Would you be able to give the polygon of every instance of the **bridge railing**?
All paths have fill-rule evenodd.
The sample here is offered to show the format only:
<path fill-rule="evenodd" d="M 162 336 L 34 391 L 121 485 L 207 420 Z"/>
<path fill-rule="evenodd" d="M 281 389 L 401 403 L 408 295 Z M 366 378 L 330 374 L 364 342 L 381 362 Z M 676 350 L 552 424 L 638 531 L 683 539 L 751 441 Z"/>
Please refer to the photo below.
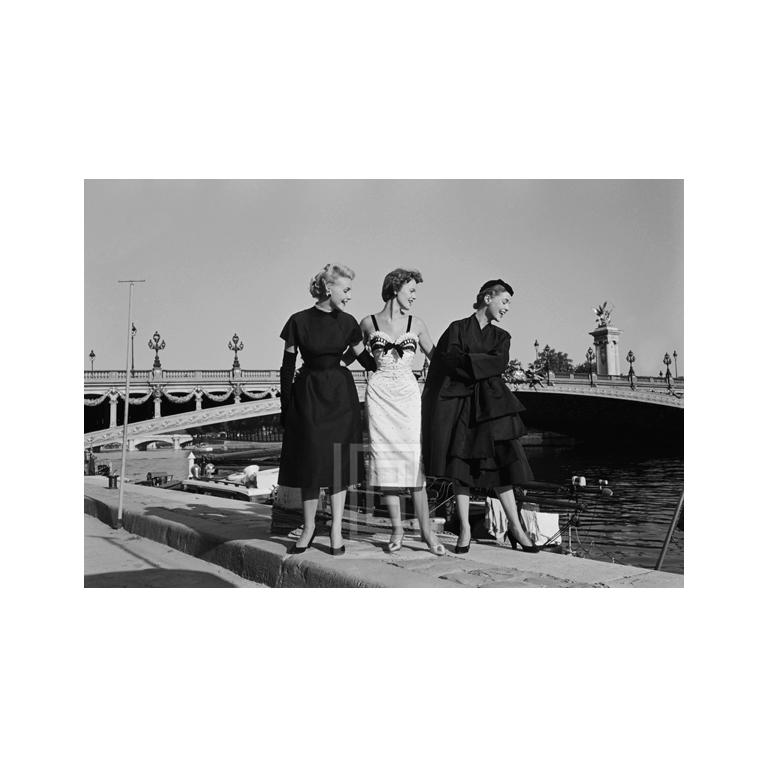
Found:
<path fill-rule="evenodd" d="M 149 370 L 134 370 L 131 379 L 135 381 L 205 381 L 228 382 L 279 382 L 281 372 L 277 369 L 241 369 L 236 374 L 230 369 L 186 369 L 180 370 L 162 369 L 156 372 Z M 84 381 L 97 383 L 104 382 L 125 382 L 126 371 L 122 370 L 108 370 L 84 371 Z M 365 381 L 365 370 L 351 370 L 354 381 Z"/>
<path fill-rule="evenodd" d="M 256 382 L 275 384 L 279 382 L 279 369 L 242 369 L 234 375 L 232 369 L 185 369 L 181 370 L 161 369 L 160 371 L 146 370 L 134 370 L 132 377 L 133 382 L 144 382 L 235 383 L 247 384 Z M 98 370 L 96 371 L 84 371 L 84 380 L 86 384 L 121 383 L 125 381 L 125 370 Z M 590 386 L 590 376 L 584 373 L 550 374 L 550 380 L 554 385 L 563 384 Z M 619 388 L 631 388 L 629 377 L 623 375 L 609 376 L 592 374 L 596 386 L 607 386 Z M 636 376 L 633 381 L 636 389 L 654 389 L 669 388 L 665 377 Z M 350 370 L 355 384 L 364 384 L 366 380 L 366 372 L 362 370 Z M 680 394 L 684 391 L 684 377 L 671 378 L 672 388 Z"/>

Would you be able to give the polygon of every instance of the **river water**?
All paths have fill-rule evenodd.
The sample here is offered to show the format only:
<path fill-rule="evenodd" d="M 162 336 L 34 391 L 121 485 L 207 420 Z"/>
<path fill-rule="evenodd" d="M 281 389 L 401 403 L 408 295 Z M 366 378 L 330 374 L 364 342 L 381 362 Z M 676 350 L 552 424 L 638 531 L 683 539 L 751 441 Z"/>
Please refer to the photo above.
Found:
<path fill-rule="evenodd" d="M 590 512 L 580 516 L 579 526 L 571 532 L 571 547 L 577 555 L 605 561 L 650 568 L 655 567 L 683 488 L 684 469 L 682 456 L 651 457 L 641 454 L 616 453 L 579 448 L 566 449 L 526 449 L 537 480 L 562 483 L 574 475 L 585 476 L 589 484 L 605 478 L 615 495 L 610 498 L 599 497 L 589 502 Z M 675 530 L 663 564 L 663 570 L 682 574 L 684 570 L 684 531 Z"/>
<path fill-rule="evenodd" d="M 654 568 L 683 486 L 683 458 L 679 456 L 658 457 L 596 451 L 583 448 L 530 448 L 525 449 L 538 480 L 563 483 L 573 475 L 584 475 L 590 485 L 605 478 L 614 492 L 613 498 L 590 500 L 588 513 L 580 515 L 579 524 L 570 531 L 570 546 L 576 556 L 648 568 Z M 127 454 L 126 476 L 135 481 L 145 479 L 147 472 L 167 472 L 179 480 L 187 477 L 188 451 L 163 450 L 132 451 Z M 684 531 L 675 530 L 662 570 L 683 574 L 684 570 Z M 120 451 L 105 451 L 96 455 L 96 464 L 111 462 L 115 473 L 120 469 Z M 264 448 L 279 453 L 279 444 L 270 444 Z"/>

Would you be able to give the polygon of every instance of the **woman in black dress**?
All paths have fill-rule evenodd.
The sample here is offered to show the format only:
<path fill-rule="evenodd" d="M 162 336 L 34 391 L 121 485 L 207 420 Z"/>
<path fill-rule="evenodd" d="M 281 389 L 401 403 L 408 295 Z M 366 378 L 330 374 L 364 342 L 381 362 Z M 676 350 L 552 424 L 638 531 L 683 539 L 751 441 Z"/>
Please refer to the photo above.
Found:
<path fill-rule="evenodd" d="M 453 482 L 457 511 L 461 526 L 456 553 L 468 553 L 471 536 L 469 521 L 469 488 L 495 489 L 510 524 L 509 540 L 512 545 L 521 544 L 525 551 L 538 551 L 524 532 L 518 515 L 513 486 L 534 478 L 519 439 L 526 431 L 519 414 L 524 408 L 502 380 L 501 375 L 509 361 L 510 334 L 494 326 L 507 312 L 513 293 L 512 287 L 502 279 L 487 281 L 478 292 L 472 316 L 451 323 L 437 343 L 422 397 L 422 431 L 424 466 L 427 475 L 450 478 Z"/>
<path fill-rule="evenodd" d="M 286 344 L 281 369 L 281 418 L 284 434 L 278 481 L 280 485 L 301 488 L 304 519 L 303 532 L 291 551 L 300 554 L 311 545 L 315 530 L 315 519 L 320 487 L 328 488 L 331 501 L 331 554 L 344 554 L 341 525 L 347 487 L 362 480 L 364 476 L 360 406 L 357 392 L 350 370 L 340 365 L 343 353 L 350 348 L 365 367 L 372 368 L 370 357 L 365 351 L 359 326 L 355 318 L 343 311 L 351 297 L 352 269 L 339 264 L 328 264 L 310 282 L 310 292 L 317 301 L 313 307 L 296 313 L 289 318 L 280 335 Z M 294 381 L 297 351 L 301 353 L 303 364 Z"/>

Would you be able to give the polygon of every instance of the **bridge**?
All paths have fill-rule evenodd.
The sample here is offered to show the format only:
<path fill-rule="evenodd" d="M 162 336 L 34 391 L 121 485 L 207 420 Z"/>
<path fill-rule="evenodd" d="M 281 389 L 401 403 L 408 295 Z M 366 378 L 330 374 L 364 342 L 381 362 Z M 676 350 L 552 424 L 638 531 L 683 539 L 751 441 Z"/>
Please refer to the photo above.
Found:
<path fill-rule="evenodd" d="M 555 376 L 533 386 L 523 383 L 509 385 L 526 407 L 525 421 L 528 425 L 575 433 L 595 433 L 604 438 L 635 440 L 648 438 L 681 443 L 684 402 L 683 380 L 658 377 L 635 377 L 631 383 L 626 376 L 571 375 Z M 130 403 L 128 431 L 129 449 L 135 449 L 145 443 L 163 440 L 178 448 L 193 439 L 183 430 L 278 414 L 280 410 L 279 391 L 279 370 L 171 370 L 153 369 L 148 371 L 134 371 L 130 384 Z M 125 370 L 84 371 L 84 389 L 86 412 L 109 406 L 109 425 L 84 432 L 85 447 L 94 447 L 121 441 L 123 432 L 121 411 L 125 393 Z M 366 371 L 351 370 L 360 401 L 365 399 Z M 414 372 L 423 387 L 423 372 Z"/>

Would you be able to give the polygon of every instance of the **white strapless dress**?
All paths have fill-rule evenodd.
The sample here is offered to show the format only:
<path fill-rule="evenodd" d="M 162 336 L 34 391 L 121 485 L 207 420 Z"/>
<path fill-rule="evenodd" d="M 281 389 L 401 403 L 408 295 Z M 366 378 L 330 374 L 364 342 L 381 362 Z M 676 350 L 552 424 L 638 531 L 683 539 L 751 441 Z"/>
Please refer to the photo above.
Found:
<path fill-rule="evenodd" d="M 418 336 L 408 330 L 393 341 L 386 333 L 376 330 L 369 337 L 368 343 L 378 369 L 369 376 L 365 402 L 370 441 L 369 486 L 392 491 L 420 488 L 425 484 L 421 453 L 421 393 L 411 367 L 418 345 Z"/>

